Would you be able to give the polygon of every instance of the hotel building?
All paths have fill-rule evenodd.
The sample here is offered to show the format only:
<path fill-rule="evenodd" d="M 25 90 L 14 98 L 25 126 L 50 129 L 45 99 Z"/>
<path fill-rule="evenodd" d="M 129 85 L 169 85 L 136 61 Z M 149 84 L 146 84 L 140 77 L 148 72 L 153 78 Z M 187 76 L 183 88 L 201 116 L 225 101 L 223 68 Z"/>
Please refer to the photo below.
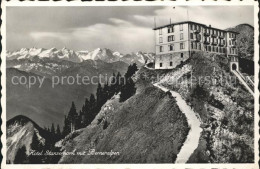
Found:
<path fill-rule="evenodd" d="M 231 31 L 227 31 L 215 28 L 202 24 L 190 21 L 186 21 L 184 22 L 172 23 L 170 24 L 154 28 L 155 34 L 155 46 L 156 50 L 155 65 L 155 69 L 172 69 L 186 60 L 190 57 L 192 51 L 203 51 L 211 53 L 223 54 L 227 56 L 237 56 L 237 42 L 236 38 L 238 33 Z"/>

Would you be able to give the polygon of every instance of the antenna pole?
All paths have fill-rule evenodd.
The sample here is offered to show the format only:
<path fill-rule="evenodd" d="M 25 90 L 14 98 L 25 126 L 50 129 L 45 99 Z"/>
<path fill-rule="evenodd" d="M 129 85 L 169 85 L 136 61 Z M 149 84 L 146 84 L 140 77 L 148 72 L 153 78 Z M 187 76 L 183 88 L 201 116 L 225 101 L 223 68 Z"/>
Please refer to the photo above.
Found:
<path fill-rule="evenodd" d="M 189 21 L 189 17 L 188 8 L 187 6 L 187 21 Z"/>

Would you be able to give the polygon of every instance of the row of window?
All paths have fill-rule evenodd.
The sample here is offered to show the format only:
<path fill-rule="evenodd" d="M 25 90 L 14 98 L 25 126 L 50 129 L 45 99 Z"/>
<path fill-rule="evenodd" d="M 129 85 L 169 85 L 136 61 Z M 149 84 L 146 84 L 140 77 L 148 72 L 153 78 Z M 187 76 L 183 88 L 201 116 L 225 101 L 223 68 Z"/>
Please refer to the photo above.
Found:
<path fill-rule="evenodd" d="M 201 30 L 201 26 L 200 25 L 192 24 L 190 26 L 190 30 Z"/>
<path fill-rule="evenodd" d="M 213 52 L 222 53 L 226 53 L 226 48 L 224 47 L 219 47 L 215 46 L 205 45 L 204 48 L 205 51 Z"/>
<path fill-rule="evenodd" d="M 169 63 L 169 66 L 173 66 L 173 62 L 171 61 Z M 180 57 L 183 58 L 183 53 L 182 54 L 181 52 Z M 160 67 L 164 66 L 163 65 L 163 63 L 160 63 Z M 162 60 L 162 56 L 160 56 L 160 60 Z M 172 55 L 170 59 L 171 60 L 173 59 Z"/>
<path fill-rule="evenodd" d="M 175 44 L 172 44 L 168 45 L 168 51 L 174 51 L 175 49 Z M 185 49 L 185 43 L 179 43 L 180 47 L 180 49 Z M 159 46 L 159 50 L 160 52 L 164 52 L 164 46 Z"/>
<path fill-rule="evenodd" d="M 237 44 L 236 41 L 230 40 L 229 41 L 229 45 L 236 45 Z"/>
<path fill-rule="evenodd" d="M 170 35 L 169 37 L 168 35 L 168 42 L 176 41 L 175 40 L 175 36 L 174 35 Z M 180 40 L 183 40 L 184 39 L 183 34 L 182 32 L 180 35 Z M 159 37 L 159 43 L 163 43 L 163 38 L 161 37 Z"/>
<path fill-rule="evenodd" d="M 201 43 L 192 42 L 191 45 L 191 49 L 196 49 L 201 50 Z"/>
<path fill-rule="evenodd" d="M 201 35 L 199 34 L 190 33 L 190 39 L 194 39 L 201 40 Z"/>
<path fill-rule="evenodd" d="M 170 25 L 169 27 L 168 25 L 168 33 L 170 33 L 174 32 L 175 25 L 174 27 L 174 25 Z M 180 24 L 179 26 L 179 30 L 182 31 L 183 31 L 183 24 Z M 162 35 L 162 29 L 164 28 L 160 28 L 159 31 L 159 35 Z"/>
<path fill-rule="evenodd" d="M 225 33 L 222 31 L 214 29 L 206 28 L 204 29 L 204 33 L 213 34 L 217 36 L 224 36 Z M 202 26 L 194 24 L 191 24 L 190 26 L 190 30 L 198 30 L 200 31 L 202 27 Z M 174 30 L 175 26 L 173 25 L 171 25 L 167 27 L 168 29 L 168 33 L 170 33 L 174 32 Z M 236 37 L 236 34 L 229 32 L 229 37 L 234 38 Z M 179 30 L 182 31 L 183 31 L 183 24 L 180 24 L 179 26 Z M 159 31 L 159 35 L 162 35 L 162 29 L 164 28 L 160 28 Z"/>
<path fill-rule="evenodd" d="M 214 34 L 218 36 L 224 36 L 224 32 L 222 31 L 213 29 L 205 28 L 204 31 L 205 33 Z M 190 26 L 190 30 L 199 30 L 199 31 L 204 27 L 196 24 L 191 24 Z"/>
<path fill-rule="evenodd" d="M 173 64 L 172 60 L 170 63 L 169 61 L 169 65 L 172 66 Z M 160 67 L 164 66 L 163 65 L 163 63 L 160 63 Z"/>
<path fill-rule="evenodd" d="M 229 50 L 230 54 L 237 54 L 237 49 L 233 48 L 228 49 L 230 50 L 230 52 Z"/>
<path fill-rule="evenodd" d="M 210 43 L 211 42 L 216 43 L 216 44 L 220 43 L 224 45 L 225 45 L 225 40 L 223 39 L 214 38 L 208 37 L 204 37 L 205 41 Z M 195 39 L 201 41 L 202 36 L 199 34 L 190 33 L 190 39 Z M 170 35 L 169 37 L 168 35 L 168 42 L 170 42 L 175 41 L 175 37 L 174 35 Z M 236 45 L 236 41 L 229 40 L 229 45 Z M 183 40 L 184 39 L 183 34 L 182 32 L 180 35 L 180 40 Z M 163 38 L 161 37 L 159 37 L 159 43 L 163 43 Z"/>
<path fill-rule="evenodd" d="M 236 38 L 236 35 L 233 33 L 229 33 L 229 37 L 232 38 Z"/>

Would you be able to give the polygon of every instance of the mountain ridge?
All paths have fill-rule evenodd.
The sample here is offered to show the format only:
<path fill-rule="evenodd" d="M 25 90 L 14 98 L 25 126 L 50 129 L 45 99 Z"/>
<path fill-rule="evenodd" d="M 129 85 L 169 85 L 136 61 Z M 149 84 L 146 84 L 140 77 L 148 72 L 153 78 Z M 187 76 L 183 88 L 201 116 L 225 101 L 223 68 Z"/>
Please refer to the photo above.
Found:
<path fill-rule="evenodd" d="M 122 61 L 128 63 L 138 62 L 139 66 L 143 64 L 147 61 L 152 61 L 154 57 L 154 53 L 147 53 L 141 52 L 139 51 L 134 53 L 134 52 L 130 54 L 123 54 L 117 51 L 114 51 L 110 49 L 106 48 L 97 48 L 92 51 L 85 50 L 77 51 L 72 50 L 65 47 L 61 48 L 63 49 L 58 49 L 54 47 L 49 49 L 39 48 L 31 47 L 33 48 L 22 48 L 19 50 L 13 52 L 7 51 L 6 54 L 7 60 L 20 60 L 27 59 L 32 60 L 36 57 L 38 57 L 38 59 L 42 59 L 47 58 L 54 60 L 64 60 L 73 62 L 78 63 L 82 62 L 86 60 L 102 60 L 106 62 L 111 63 L 117 61 Z M 125 56 L 129 57 L 129 55 L 132 57 L 133 61 L 132 61 L 128 59 L 125 59 Z"/>

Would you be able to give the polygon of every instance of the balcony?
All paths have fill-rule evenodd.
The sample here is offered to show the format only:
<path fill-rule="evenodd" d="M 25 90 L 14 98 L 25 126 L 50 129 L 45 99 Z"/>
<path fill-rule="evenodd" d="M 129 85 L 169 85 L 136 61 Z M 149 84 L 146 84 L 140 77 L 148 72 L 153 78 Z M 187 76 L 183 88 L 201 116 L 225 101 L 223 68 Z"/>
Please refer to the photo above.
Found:
<path fill-rule="evenodd" d="M 220 41 L 219 46 L 223 47 L 224 45 L 225 47 L 225 43 L 221 42 Z"/>
<path fill-rule="evenodd" d="M 220 35 L 219 36 L 220 39 L 224 39 L 224 35 L 222 34 Z"/>
<path fill-rule="evenodd" d="M 203 40 L 205 41 L 203 43 L 208 45 L 209 44 L 211 43 L 207 40 Z"/>
<path fill-rule="evenodd" d="M 216 41 L 211 42 L 212 45 L 217 45 L 219 43 Z"/>
<path fill-rule="evenodd" d="M 208 32 L 204 32 L 204 36 L 210 36 L 210 33 Z"/>
<path fill-rule="evenodd" d="M 200 33 L 201 30 L 200 29 L 196 29 L 195 28 L 194 33 Z"/>
<path fill-rule="evenodd" d="M 216 33 L 212 33 L 211 37 L 212 36 L 214 38 L 218 37 L 217 36 L 217 34 Z"/>

